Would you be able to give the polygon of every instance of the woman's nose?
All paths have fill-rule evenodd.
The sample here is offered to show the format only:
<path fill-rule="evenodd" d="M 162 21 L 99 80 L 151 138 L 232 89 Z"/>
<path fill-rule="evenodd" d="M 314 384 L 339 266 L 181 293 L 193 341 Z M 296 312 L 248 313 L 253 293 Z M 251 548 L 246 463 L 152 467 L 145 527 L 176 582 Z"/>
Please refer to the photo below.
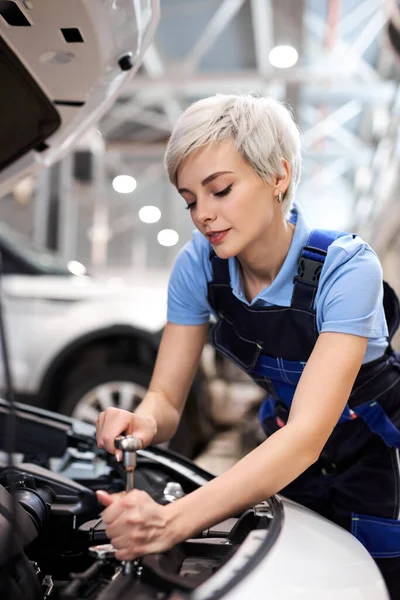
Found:
<path fill-rule="evenodd" d="M 197 202 L 195 218 L 201 224 L 205 224 L 208 222 L 212 222 L 216 217 L 215 212 L 210 202 L 206 201 L 199 202 L 199 199 Z"/>

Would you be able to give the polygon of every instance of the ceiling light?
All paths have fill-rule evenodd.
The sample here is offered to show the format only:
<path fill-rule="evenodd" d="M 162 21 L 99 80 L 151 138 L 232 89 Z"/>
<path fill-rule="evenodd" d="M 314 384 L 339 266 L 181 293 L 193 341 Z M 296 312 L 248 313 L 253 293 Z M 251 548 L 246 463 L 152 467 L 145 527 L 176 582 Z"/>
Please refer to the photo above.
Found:
<path fill-rule="evenodd" d="M 145 223 L 154 223 L 159 221 L 161 217 L 161 212 L 159 208 L 154 206 L 149 205 L 141 208 L 138 214 L 140 220 Z"/>
<path fill-rule="evenodd" d="M 179 240 L 179 235 L 175 230 L 169 229 L 164 229 L 159 232 L 157 236 L 157 240 L 161 246 L 173 246 L 177 244 Z"/>
<path fill-rule="evenodd" d="M 112 184 L 114 190 L 121 194 L 125 194 L 133 192 L 136 188 L 137 184 L 136 180 L 130 175 L 118 175 L 113 179 Z"/>
<path fill-rule="evenodd" d="M 77 261 L 73 260 L 72 260 L 67 263 L 67 267 L 70 272 L 74 275 L 79 276 L 85 275 L 86 274 L 86 270 L 85 266 L 81 263 Z"/>
<path fill-rule="evenodd" d="M 280 68 L 288 68 L 293 66 L 297 62 L 298 58 L 298 54 L 295 48 L 291 46 L 287 45 L 280 45 L 275 47 L 270 51 L 269 56 L 269 60 L 271 64 L 275 67 Z"/>

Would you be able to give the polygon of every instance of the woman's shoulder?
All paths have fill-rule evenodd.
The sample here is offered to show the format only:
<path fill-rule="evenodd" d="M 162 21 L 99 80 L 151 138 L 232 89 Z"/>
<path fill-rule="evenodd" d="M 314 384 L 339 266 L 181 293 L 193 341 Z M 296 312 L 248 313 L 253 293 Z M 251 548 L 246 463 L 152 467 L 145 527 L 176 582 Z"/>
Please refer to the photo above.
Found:
<path fill-rule="evenodd" d="M 315 305 L 317 312 L 319 332 L 339 332 L 362 336 L 376 340 L 378 356 L 383 352 L 386 343 L 387 329 L 383 307 L 383 301 L 382 268 L 378 257 L 370 245 L 357 235 L 346 234 L 339 237 L 329 246 L 325 262 L 321 273 Z"/>
<path fill-rule="evenodd" d="M 358 235 L 347 233 L 338 237 L 328 248 L 327 254 L 320 277 L 318 297 L 331 300 L 332 294 L 338 297 L 346 297 L 355 302 L 360 302 L 359 293 L 363 294 L 367 297 L 375 298 L 377 294 L 381 294 L 383 274 L 381 264 L 377 255 L 370 245 Z"/>
<path fill-rule="evenodd" d="M 168 290 L 168 318 L 170 322 L 188 325 L 196 325 L 208 322 L 210 314 L 210 308 L 207 297 L 207 283 L 211 276 L 211 267 L 209 257 L 209 245 L 206 239 L 202 240 L 201 234 L 194 232 L 192 239 L 181 249 L 176 259 L 170 276 Z"/>
<path fill-rule="evenodd" d="M 189 271 L 192 275 L 196 273 L 199 277 L 203 273 L 208 280 L 208 277 L 211 272 L 211 261 L 210 256 L 211 246 L 207 239 L 198 231 L 194 230 L 192 234 L 192 239 L 185 244 L 178 253 L 174 266 L 174 270 Z"/>
<path fill-rule="evenodd" d="M 350 261 L 352 265 L 358 263 L 366 267 L 374 268 L 381 272 L 381 267 L 379 258 L 371 246 L 362 238 L 358 234 L 345 233 L 336 238 L 328 248 L 327 254 L 325 262 L 327 268 L 334 269 L 338 268 L 341 264 L 345 265 Z"/>

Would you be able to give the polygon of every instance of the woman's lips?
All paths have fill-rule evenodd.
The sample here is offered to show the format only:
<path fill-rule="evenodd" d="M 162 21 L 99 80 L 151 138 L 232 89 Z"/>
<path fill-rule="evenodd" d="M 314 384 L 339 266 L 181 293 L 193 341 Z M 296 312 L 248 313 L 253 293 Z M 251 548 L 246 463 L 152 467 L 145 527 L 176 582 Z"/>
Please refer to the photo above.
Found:
<path fill-rule="evenodd" d="M 230 229 L 225 230 L 220 232 L 216 232 L 212 234 L 207 234 L 207 236 L 209 240 L 212 245 L 217 245 L 221 243 L 226 237 L 230 230 Z"/>

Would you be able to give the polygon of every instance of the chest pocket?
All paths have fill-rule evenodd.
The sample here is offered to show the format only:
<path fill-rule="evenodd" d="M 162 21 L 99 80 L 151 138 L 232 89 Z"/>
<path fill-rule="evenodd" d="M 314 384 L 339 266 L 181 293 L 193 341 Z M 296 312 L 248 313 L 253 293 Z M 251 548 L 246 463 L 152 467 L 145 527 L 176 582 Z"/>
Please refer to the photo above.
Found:
<path fill-rule="evenodd" d="M 233 360 L 235 363 L 246 371 L 252 370 L 256 364 L 263 347 L 260 342 L 248 339 L 233 327 L 233 324 L 224 314 L 220 313 L 218 322 L 214 327 L 212 331 L 212 341 L 217 350 L 222 354 Z"/>

